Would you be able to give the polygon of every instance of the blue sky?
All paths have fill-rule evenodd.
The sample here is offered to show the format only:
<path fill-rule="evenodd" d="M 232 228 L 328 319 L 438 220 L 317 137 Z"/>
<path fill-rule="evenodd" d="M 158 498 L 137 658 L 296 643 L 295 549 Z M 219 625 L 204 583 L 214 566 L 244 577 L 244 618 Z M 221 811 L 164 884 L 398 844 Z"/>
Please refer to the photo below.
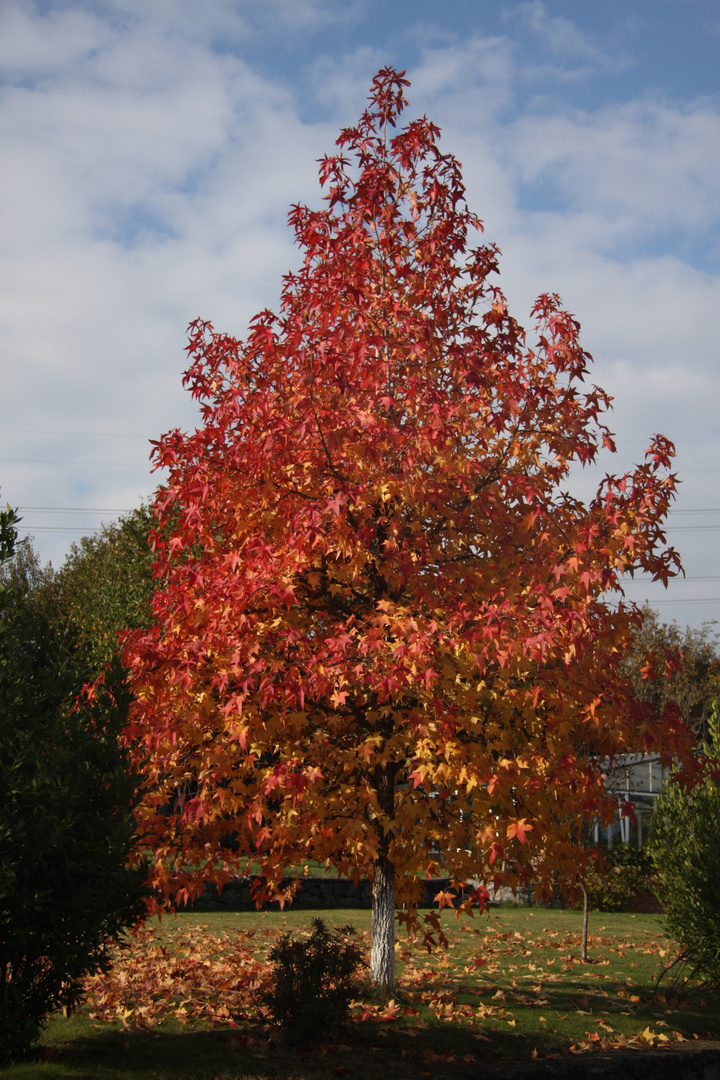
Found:
<path fill-rule="evenodd" d="M 255 311 L 277 304 L 282 274 L 300 262 L 285 220 L 292 202 L 319 203 L 316 159 L 332 148 L 339 129 L 359 117 L 374 71 L 387 64 L 408 69 L 410 117 L 424 112 L 443 129 L 443 147 L 462 161 L 469 202 L 502 252 L 501 280 L 514 314 L 523 323 L 538 292 L 556 290 L 583 325 L 583 342 L 596 359 L 592 378 L 614 396 L 618 454 L 574 482 L 588 494 L 606 469 L 621 471 L 640 458 L 652 434 L 660 430 L 676 441 L 681 488 L 668 534 L 683 556 L 687 577 L 663 591 L 644 582 L 630 585 L 630 596 L 656 604 L 663 618 L 697 625 L 720 616 L 720 455 L 718 314 L 720 307 L 720 2 L 713 0 L 555 0 L 491 3 L 480 0 L 160 0 L 108 0 L 104 2 L 4 0 L 0 6 L 0 484 L 2 499 L 20 507 L 40 555 L 58 566 L 71 541 L 150 495 L 155 484 L 148 466 L 148 440 L 175 426 L 193 425 L 194 408 L 181 387 L 186 325 L 198 315 L 241 337 Z"/>

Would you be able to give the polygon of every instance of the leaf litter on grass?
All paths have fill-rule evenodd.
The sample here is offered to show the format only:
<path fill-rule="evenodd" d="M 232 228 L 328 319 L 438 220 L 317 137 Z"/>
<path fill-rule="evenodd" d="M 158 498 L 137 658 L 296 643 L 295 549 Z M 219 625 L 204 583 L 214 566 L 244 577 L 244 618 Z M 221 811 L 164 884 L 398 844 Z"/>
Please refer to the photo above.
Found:
<path fill-rule="evenodd" d="M 460 924 L 453 929 L 450 950 L 426 955 L 402 940 L 397 947 L 399 973 L 396 999 L 380 1004 L 357 999 L 351 1009 L 358 1036 L 371 1029 L 381 1038 L 435 1040 L 433 1053 L 441 1052 L 452 1032 L 482 1043 L 525 1041 L 525 1055 L 541 1046 L 541 1055 L 619 1049 L 651 1049 L 692 1038 L 676 1010 L 650 991 L 656 975 L 673 951 L 660 930 L 629 931 L 621 924 L 601 929 L 590 937 L 593 964 L 579 964 L 580 933 L 568 921 L 540 913 L 533 926 L 526 914 L 522 933 L 513 927 L 520 920 L 500 915 L 479 927 Z M 232 1029 L 228 1034 L 244 1047 L 248 1037 L 236 1025 L 262 1019 L 256 1002 L 272 976 L 267 953 L 281 933 L 281 928 L 218 930 L 200 923 L 169 931 L 149 925 L 114 952 L 111 971 L 87 979 L 88 1005 L 93 1020 L 119 1022 L 125 1029 L 148 1029 L 172 1018 L 183 1024 L 191 1020 Z"/>
<path fill-rule="evenodd" d="M 239 1014 L 253 1020 L 257 1015 L 256 997 L 268 984 L 271 969 L 266 958 L 268 936 L 257 942 L 255 930 L 211 932 L 205 925 L 199 924 L 169 935 L 156 926 L 143 928 L 112 951 L 110 971 L 89 976 L 85 982 L 90 1018 L 105 1021 L 120 1020 L 124 1027 L 150 1028 L 171 1017 L 184 1024 L 189 1019 L 202 1019 L 215 1024 L 233 1024 Z"/>

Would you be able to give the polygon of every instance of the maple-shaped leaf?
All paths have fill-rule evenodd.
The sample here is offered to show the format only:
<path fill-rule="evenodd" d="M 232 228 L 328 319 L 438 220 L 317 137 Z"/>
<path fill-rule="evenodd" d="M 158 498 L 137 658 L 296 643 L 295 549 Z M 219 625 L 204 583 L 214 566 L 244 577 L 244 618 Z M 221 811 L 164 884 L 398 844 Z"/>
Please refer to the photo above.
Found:
<path fill-rule="evenodd" d="M 449 891 L 441 891 L 434 897 L 434 902 L 438 904 L 438 910 L 442 910 L 445 906 L 453 907 L 456 894 Z"/>
<path fill-rule="evenodd" d="M 533 824 L 528 824 L 525 819 L 520 819 L 510 823 L 507 828 L 507 835 L 508 839 L 517 838 L 519 843 L 525 843 L 528 834 L 533 828 Z"/>

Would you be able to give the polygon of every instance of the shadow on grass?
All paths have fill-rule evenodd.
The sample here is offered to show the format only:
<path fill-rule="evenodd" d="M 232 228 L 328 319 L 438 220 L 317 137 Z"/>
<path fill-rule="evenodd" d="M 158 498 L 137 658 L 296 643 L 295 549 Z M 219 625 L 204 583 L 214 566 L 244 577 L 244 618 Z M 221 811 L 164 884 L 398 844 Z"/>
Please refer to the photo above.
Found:
<path fill-rule="evenodd" d="M 263 1080 L 270 1077 L 280 1080 L 335 1080 L 339 1077 L 356 1080 L 383 1075 L 399 1080 L 416 1080 L 417 1076 L 472 1077 L 491 1064 L 528 1062 L 534 1046 L 542 1058 L 553 1049 L 548 1036 L 532 1041 L 511 1032 L 473 1033 L 455 1024 L 439 1023 L 418 1031 L 396 1025 L 368 1023 L 348 1027 L 335 1044 L 284 1047 L 250 1030 L 119 1031 L 105 1028 L 75 1038 L 68 1030 L 65 1039 L 52 1042 L 2 1072 L 2 1080 L 134 1080 L 139 1077 L 163 1080 Z"/>
<path fill-rule="evenodd" d="M 214 1030 L 185 1028 L 175 1030 L 121 1031 L 104 1025 L 89 1033 L 74 1032 L 74 1018 L 57 1026 L 56 1036 L 24 1061 L 2 1070 L 2 1080 L 219 1080 L 374 1080 L 375 1076 L 396 1080 L 476 1078 L 480 1075 L 491 1078 L 555 1074 L 583 1079 L 599 1060 L 595 1054 L 569 1055 L 550 1028 L 515 1032 L 507 1025 L 482 1026 L 475 1031 L 454 1023 L 438 1021 L 419 1029 L 396 1024 L 368 1023 L 349 1026 L 334 1044 L 288 1048 L 275 1044 L 256 1028 Z M 650 1070 L 659 1050 L 631 1054 L 637 1064 L 646 1057 Z M 579 1029 L 588 1030 L 598 1017 L 578 1015 Z M 552 1004 L 542 1012 L 548 1016 L 548 1028 L 556 1014 Z"/>

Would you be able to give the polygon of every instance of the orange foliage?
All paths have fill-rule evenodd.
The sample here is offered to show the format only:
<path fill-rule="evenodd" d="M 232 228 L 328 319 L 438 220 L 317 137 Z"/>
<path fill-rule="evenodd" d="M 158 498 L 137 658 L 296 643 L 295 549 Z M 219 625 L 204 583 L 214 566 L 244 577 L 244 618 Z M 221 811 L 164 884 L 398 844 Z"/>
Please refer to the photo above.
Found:
<path fill-rule="evenodd" d="M 579 325 L 552 294 L 538 298 L 529 336 L 512 317 L 496 281 L 499 254 L 495 245 L 470 246 L 482 224 L 466 207 L 459 164 L 438 149 L 438 130 L 424 118 L 397 129 L 406 81 L 389 68 L 375 76 L 368 111 L 338 138 L 339 153 L 320 164 L 327 206 L 318 212 L 296 205 L 289 216 L 305 258 L 301 270 L 285 278 L 280 313 L 260 312 L 244 342 L 217 332 L 204 321 L 191 325 L 186 385 L 200 404 L 203 424 L 192 435 L 172 430 L 155 447 L 155 461 L 168 475 L 157 497 L 155 626 L 125 643 L 137 699 L 127 732 L 149 781 L 139 820 L 143 842 L 155 850 L 154 881 L 162 898 L 195 896 L 209 877 L 221 883 L 252 861 L 264 874 L 257 902 L 276 894 L 287 867 L 314 858 L 353 878 L 394 873 L 396 902 L 414 910 L 423 880 L 444 868 L 457 881 L 536 881 L 545 891 L 557 873 L 571 884 L 584 869 L 576 838 L 583 821 L 615 813 L 603 783 L 602 761 L 628 751 L 660 751 L 665 762 L 686 756 L 683 727 L 635 700 L 618 667 L 641 613 L 623 600 L 622 575 L 636 570 L 665 581 L 680 568 L 677 554 L 665 546 L 663 523 L 675 491 L 671 443 L 657 435 L 634 472 L 605 478 L 587 504 L 569 494 L 570 467 L 590 465 L 613 440 L 603 420 L 610 399 L 585 381 L 591 359 L 579 343 Z"/>

